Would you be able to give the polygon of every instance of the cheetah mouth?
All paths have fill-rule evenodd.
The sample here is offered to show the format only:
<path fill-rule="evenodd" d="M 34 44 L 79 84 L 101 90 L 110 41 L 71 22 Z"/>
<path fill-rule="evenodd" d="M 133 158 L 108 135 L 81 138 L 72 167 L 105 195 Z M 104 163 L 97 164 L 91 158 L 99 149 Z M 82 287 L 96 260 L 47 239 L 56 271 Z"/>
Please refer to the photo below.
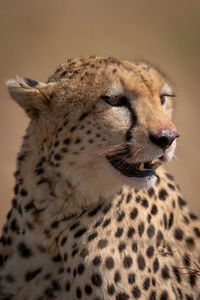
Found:
<path fill-rule="evenodd" d="M 156 170 L 161 164 L 161 163 L 158 158 L 151 161 L 146 162 L 142 162 L 134 164 L 131 164 L 124 161 L 119 157 L 116 155 L 114 156 L 108 156 L 106 157 L 109 162 L 114 168 L 125 176 L 128 177 L 145 177 L 156 176 Z"/>

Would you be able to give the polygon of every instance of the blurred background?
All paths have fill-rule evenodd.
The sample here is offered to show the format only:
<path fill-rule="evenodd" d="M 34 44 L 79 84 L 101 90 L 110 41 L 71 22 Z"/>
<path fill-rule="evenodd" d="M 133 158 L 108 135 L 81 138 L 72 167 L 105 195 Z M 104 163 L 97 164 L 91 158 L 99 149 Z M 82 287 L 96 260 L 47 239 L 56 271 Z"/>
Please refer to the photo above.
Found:
<path fill-rule="evenodd" d="M 106 56 L 114 56 L 129 59 L 138 58 L 145 58 L 158 64 L 169 76 L 175 82 L 178 95 L 174 120 L 181 136 L 178 140 L 178 145 L 175 158 L 168 167 L 175 176 L 181 187 L 184 197 L 188 200 L 190 209 L 200 214 L 200 200 L 199 193 L 200 177 L 199 173 L 200 167 L 199 151 L 200 147 L 200 97 L 199 93 L 200 79 L 200 0 L 170 0 L 166 1 L 154 0 L 149 1 L 133 0 L 83 0 L 20 0 L 16 1 L 10 0 L 0 0 L 0 102 L 0 132 L 1 136 L 0 159 L 0 228 L 4 222 L 6 214 L 9 209 L 13 193 L 12 189 L 14 184 L 13 173 L 15 169 L 16 154 L 19 150 L 21 139 L 28 124 L 28 120 L 24 113 L 9 97 L 5 87 L 6 80 L 16 75 L 24 76 L 41 81 L 46 80 L 58 64 L 63 63 L 67 58 L 93 55 Z"/>

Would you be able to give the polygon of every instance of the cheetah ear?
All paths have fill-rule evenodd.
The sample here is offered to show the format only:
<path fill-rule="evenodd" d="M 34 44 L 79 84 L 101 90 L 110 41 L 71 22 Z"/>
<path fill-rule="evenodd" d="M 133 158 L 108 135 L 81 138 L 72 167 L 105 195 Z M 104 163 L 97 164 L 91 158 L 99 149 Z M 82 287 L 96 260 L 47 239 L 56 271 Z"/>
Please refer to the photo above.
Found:
<path fill-rule="evenodd" d="M 37 119 L 42 111 L 46 111 L 51 110 L 51 109 L 53 90 L 55 83 L 47 83 L 49 84 L 38 82 L 37 81 L 27 78 L 23 78 L 17 77 L 16 79 L 12 79 L 7 81 L 7 86 L 9 93 L 14 100 L 24 109 L 29 116 L 29 117 L 33 119 Z"/>

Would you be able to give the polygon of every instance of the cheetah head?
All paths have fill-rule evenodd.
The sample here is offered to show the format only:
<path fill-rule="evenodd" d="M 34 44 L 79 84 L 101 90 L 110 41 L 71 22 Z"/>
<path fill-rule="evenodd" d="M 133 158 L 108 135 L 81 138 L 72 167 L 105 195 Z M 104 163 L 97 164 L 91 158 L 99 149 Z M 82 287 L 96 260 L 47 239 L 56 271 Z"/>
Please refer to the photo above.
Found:
<path fill-rule="evenodd" d="M 33 80 L 21 78 L 8 81 L 8 89 L 11 95 L 25 110 L 31 119 L 31 127 L 36 139 L 31 139 L 33 151 L 44 151 L 43 155 L 48 162 L 49 177 L 54 175 L 61 186 L 67 179 L 81 194 L 86 195 L 86 198 L 94 200 L 100 197 L 108 195 L 125 185 L 130 185 L 136 188 L 150 188 L 157 180 L 156 170 L 162 162 L 170 160 L 174 152 L 178 135 L 175 125 L 171 121 L 174 93 L 165 75 L 157 68 L 147 62 L 130 62 L 112 58 L 100 58 L 90 58 L 70 60 L 59 67 L 46 83 L 37 82 Z"/>

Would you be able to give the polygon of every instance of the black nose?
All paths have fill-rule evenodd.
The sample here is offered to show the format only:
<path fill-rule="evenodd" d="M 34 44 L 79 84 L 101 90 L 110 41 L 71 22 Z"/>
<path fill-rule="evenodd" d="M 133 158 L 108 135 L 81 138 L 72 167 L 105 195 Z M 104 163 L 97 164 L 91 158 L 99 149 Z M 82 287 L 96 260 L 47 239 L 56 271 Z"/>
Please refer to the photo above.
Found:
<path fill-rule="evenodd" d="M 179 134 L 176 132 L 171 132 L 171 133 L 167 131 L 165 132 L 160 132 L 162 133 L 155 135 L 157 134 L 150 134 L 149 137 L 152 143 L 156 144 L 158 146 L 164 150 L 164 149 L 168 148 L 177 137 L 179 137 Z"/>

